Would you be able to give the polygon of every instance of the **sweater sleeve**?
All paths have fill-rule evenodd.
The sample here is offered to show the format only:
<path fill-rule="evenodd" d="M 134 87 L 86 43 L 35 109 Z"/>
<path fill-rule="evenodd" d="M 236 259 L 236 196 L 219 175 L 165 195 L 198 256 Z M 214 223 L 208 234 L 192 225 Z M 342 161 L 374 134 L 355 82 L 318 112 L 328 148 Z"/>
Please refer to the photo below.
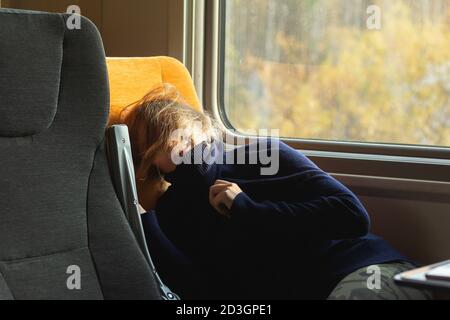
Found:
<path fill-rule="evenodd" d="M 315 196 L 310 199 L 303 201 L 264 201 L 258 202 L 253 200 L 245 193 L 241 193 L 235 198 L 231 210 L 232 217 L 238 221 L 253 225 L 270 225 L 272 229 L 280 226 L 293 228 L 298 232 L 303 232 L 315 237 L 330 240 L 336 240 L 354 238 L 366 235 L 369 231 L 370 225 L 369 217 L 364 207 L 353 193 L 336 180 L 319 169 L 313 178 L 306 182 L 309 190 Z"/>
<path fill-rule="evenodd" d="M 156 259 L 158 263 L 165 264 L 166 268 L 169 265 L 189 265 L 190 263 L 189 259 L 181 252 L 175 246 L 166 236 L 161 229 L 157 219 L 155 211 L 150 211 L 145 214 L 141 215 L 141 219 L 143 226 L 148 247 L 151 252 L 158 259 Z"/>

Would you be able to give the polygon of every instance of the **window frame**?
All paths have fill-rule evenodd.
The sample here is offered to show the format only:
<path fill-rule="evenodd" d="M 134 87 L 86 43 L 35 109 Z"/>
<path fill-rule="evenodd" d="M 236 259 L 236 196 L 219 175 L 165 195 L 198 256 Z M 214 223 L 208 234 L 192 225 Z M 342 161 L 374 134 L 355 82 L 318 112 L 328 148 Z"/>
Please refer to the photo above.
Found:
<path fill-rule="evenodd" d="M 450 182 L 450 148 L 444 147 L 358 142 L 354 142 L 292 138 L 281 138 L 281 140 L 294 148 L 300 150 L 327 171 L 342 174 L 354 174 L 370 176 Z M 202 99 L 206 110 L 210 112 L 221 124 L 224 130 L 233 136 L 251 138 L 233 131 L 232 125 L 228 119 L 224 107 L 224 72 L 223 74 L 225 59 L 224 55 L 225 9 L 225 0 L 211 0 L 205 2 L 203 7 L 204 15 L 196 14 L 196 19 L 203 19 L 204 25 L 204 52 L 194 52 L 188 58 L 194 61 L 197 55 L 201 55 L 203 70 L 203 80 L 201 85 Z"/>

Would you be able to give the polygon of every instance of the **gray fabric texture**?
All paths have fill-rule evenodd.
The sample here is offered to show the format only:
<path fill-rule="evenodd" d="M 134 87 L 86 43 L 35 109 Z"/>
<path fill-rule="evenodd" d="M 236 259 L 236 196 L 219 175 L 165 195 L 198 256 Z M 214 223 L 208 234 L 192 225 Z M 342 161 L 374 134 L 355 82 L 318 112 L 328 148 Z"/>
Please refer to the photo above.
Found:
<path fill-rule="evenodd" d="M 51 124 L 57 108 L 62 58 L 62 44 L 64 31 L 63 22 L 60 16 L 48 14 L 36 15 L 12 13 L 1 15 L 0 39 L 2 39 L 0 50 L 1 71 L 0 76 L 0 96 L 2 100 L 2 107 L 0 111 L 0 136 L 22 136 L 36 134 L 47 128 Z M 30 97 L 33 97 L 33 108 L 30 107 Z"/>
<path fill-rule="evenodd" d="M 14 298 L 6 282 L 1 273 L 0 274 L 0 300 L 13 300 Z"/>
<path fill-rule="evenodd" d="M 103 146 L 103 140 L 109 109 L 109 89 L 104 51 L 98 30 L 89 20 L 82 18 L 80 31 L 66 29 L 67 15 L 0 9 L 0 298 L 31 299 L 160 299 L 152 273 L 127 223 L 114 191 Z M 77 265 L 81 270 L 81 290 L 69 290 L 66 285 L 67 267 Z"/>

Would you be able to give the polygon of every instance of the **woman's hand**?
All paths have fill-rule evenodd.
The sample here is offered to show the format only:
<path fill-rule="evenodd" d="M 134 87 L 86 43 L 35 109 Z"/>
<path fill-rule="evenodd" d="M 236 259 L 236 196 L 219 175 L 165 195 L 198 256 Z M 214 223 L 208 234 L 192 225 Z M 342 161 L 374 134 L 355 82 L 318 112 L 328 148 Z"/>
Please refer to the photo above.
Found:
<path fill-rule="evenodd" d="M 222 215 L 231 218 L 230 212 L 233 202 L 237 195 L 243 192 L 237 184 L 222 180 L 217 180 L 213 186 L 211 186 L 209 194 L 209 201 L 212 206 L 216 211 Z"/>

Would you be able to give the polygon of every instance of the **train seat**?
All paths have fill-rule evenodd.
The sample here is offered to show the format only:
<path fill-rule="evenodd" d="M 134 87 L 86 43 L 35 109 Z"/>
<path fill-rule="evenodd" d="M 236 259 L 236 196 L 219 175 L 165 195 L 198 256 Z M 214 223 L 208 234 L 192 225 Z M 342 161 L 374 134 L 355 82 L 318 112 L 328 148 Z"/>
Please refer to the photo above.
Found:
<path fill-rule="evenodd" d="M 203 110 L 198 97 L 191 77 L 185 66 L 180 62 L 174 58 L 159 56 L 161 57 L 121 58 L 107 58 L 107 63 L 109 75 L 110 91 L 110 112 L 109 125 L 121 124 L 120 114 L 125 107 L 138 100 L 154 87 L 167 83 L 174 85 L 180 93 L 187 104 L 199 111 Z M 142 206 L 148 210 L 154 209 L 159 195 L 158 190 L 153 183 L 144 183 L 137 181 L 139 200 Z"/>
<path fill-rule="evenodd" d="M 80 31 L 65 28 L 68 15 L 0 8 L 0 160 L 0 181 L 1 187 L 0 208 L 0 299 L 160 299 L 161 295 L 153 273 L 134 236 L 114 189 L 106 156 L 104 139 L 109 110 L 109 89 L 103 44 L 97 29 L 88 19 L 82 18 Z"/>

